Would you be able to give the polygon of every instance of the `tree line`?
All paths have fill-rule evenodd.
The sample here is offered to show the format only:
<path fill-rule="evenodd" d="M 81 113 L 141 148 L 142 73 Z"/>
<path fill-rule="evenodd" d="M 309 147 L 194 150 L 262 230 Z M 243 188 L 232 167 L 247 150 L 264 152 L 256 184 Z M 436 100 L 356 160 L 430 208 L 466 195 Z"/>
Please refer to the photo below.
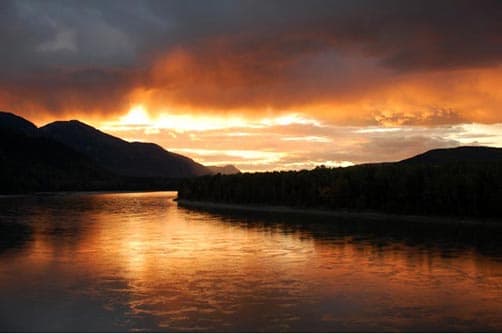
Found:
<path fill-rule="evenodd" d="M 389 213 L 477 217 L 502 217 L 502 162 L 478 163 L 420 164 L 390 163 L 361 165 L 344 168 L 328 168 L 321 166 L 313 170 L 255 173 L 245 173 L 233 175 L 205 176 L 186 180 L 180 185 L 178 195 L 180 199 L 238 204 L 279 205 L 307 208 L 359 211 L 372 211 Z"/>

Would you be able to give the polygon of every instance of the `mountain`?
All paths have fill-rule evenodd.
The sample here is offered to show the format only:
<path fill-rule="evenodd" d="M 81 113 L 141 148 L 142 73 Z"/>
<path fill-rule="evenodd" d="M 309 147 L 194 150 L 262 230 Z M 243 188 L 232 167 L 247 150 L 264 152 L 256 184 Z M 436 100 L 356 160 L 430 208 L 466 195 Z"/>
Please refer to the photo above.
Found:
<path fill-rule="evenodd" d="M 461 147 L 442 149 L 434 149 L 407 159 L 400 161 L 400 163 L 413 164 L 434 164 L 457 163 L 473 163 L 502 162 L 502 148 L 475 146 L 463 146 Z"/>
<path fill-rule="evenodd" d="M 99 167 L 84 155 L 52 139 L 38 136 L 38 130 L 32 123 L 12 114 L 6 113 L 0 113 L 0 193 L 35 191 L 83 189 L 99 188 L 105 183 L 113 179 L 113 175 Z"/>
<path fill-rule="evenodd" d="M 0 131 L 4 131 L 15 132 L 23 134 L 32 136 L 37 134 L 38 128 L 34 124 L 23 118 L 11 113 L 7 112 L 0 111 Z"/>
<path fill-rule="evenodd" d="M 233 165 L 226 165 L 224 166 L 206 166 L 213 172 L 211 173 L 218 174 L 227 175 L 236 174 L 240 173 L 240 170 L 238 169 Z"/>
<path fill-rule="evenodd" d="M 189 177 L 212 174 L 208 168 L 184 156 L 167 151 L 155 144 L 149 143 L 129 142 L 107 134 L 79 121 L 73 120 L 71 121 L 56 121 L 40 128 L 43 135 L 58 141 L 87 156 L 98 165 L 122 176 L 141 177 L 169 177 L 174 178 Z"/>
<path fill-rule="evenodd" d="M 181 177 L 189 177 L 212 173 L 209 169 L 184 156 L 168 152 L 157 145 L 148 143 L 130 143 L 123 140 L 106 134 L 83 123 L 76 121 L 52 123 L 39 129 L 34 124 L 23 118 L 8 112 L 0 112 L 0 193 L 18 193 L 38 191 L 119 190 L 140 190 L 175 189 Z"/>

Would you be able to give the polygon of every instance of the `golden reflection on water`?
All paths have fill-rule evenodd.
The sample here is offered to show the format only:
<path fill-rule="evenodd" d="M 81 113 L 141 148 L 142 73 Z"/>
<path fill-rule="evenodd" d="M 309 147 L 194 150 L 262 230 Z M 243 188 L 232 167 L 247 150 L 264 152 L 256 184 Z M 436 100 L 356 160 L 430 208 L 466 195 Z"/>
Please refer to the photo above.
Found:
<path fill-rule="evenodd" d="M 227 217 L 216 214 L 179 208 L 173 200 L 175 193 L 135 193 L 131 194 L 72 194 L 17 203 L 23 213 L 15 215 L 33 228 L 30 240 L 0 255 L 0 291 L 10 307 L 0 307 L 0 323 L 8 330 L 82 330 L 245 331 L 307 331 L 481 330 L 502 329 L 502 265 L 499 257 L 485 256 L 472 247 L 456 248 L 411 245 L 399 240 L 384 241 L 354 233 L 318 233 L 309 228 L 281 223 L 259 219 Z"/>

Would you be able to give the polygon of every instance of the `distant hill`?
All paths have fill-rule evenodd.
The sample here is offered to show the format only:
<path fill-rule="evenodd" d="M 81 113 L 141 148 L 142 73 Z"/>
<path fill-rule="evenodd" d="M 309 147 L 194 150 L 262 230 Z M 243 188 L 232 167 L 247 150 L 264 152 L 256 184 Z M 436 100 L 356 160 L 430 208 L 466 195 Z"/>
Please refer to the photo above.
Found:
<path fill-rule="evenodd" d="M 234 165 L 226 165 L 224 166 L 206 166 L 213 172 L 211 173 L 218 174 L 227 175 L 236 174 L 240 173 L 240 170 L 235 167 Z"/>
<path fill-rule="evenodd" d="M 21 133 L 25 135 L 37 135 L 38 129 L 34 124 L 23 118 L 11 113 L 7 112 L 0 111 L 0 130 Z"/>
<path fill-rule="evenodd" d="M 113 175 L 107 171 L 99 167 L 84 155 L 64 145 L 49 138 L 40 137 L 36 136 L 36 127 L 27 121 L 23 122 L 21 118 L 16 118 L 9 115 L 1 114 L 0 119 L 0 192 L 5 193 L 32 191 L 86 189 L 99 189 L 106 183 L 113 179 Z"/>
<path fill-rule="evenodd" d="M 212 173 L 209 169 L 186 157 L 166 151 L 158 145 L 147 143 L 130 143 L 123 140 L 106 134 L 83 123 L 76 121 L 52 123 L 39 129 L 34 124 L 23 118 L 8 112 L 0 112 L 0 193 L 17 193 L 34 191 L 83 190 L 133 190 L 174 189 L 180 178 L 197 176 Z"/>
<path fill-rule="evenodd" d="M 475 146 L 463 146 L 461 147 L 442 149 L 434 149 L 407 159 L 400 161 L 400 163 L 417 164 L 433 164 L 456 163 L 474 163 L 493 162 L 498 161 L 502 162 L 502 148 Z"/>
<path fill-rule="evenodd" d="M 46 136 L 58 141 L 87 156 L 100 166 L 120 175 L 138 177 L 171 177 L 175 178 L 199 176 L 212 173 L 209 169 L 184 156 L 167 151 L 155 144 L 149 143 L 129 142 L 107 134 L 79 121 L 73 120 L 71 121 L 60 121 L 54 122 L 40 128 L 41 132 Z"/>

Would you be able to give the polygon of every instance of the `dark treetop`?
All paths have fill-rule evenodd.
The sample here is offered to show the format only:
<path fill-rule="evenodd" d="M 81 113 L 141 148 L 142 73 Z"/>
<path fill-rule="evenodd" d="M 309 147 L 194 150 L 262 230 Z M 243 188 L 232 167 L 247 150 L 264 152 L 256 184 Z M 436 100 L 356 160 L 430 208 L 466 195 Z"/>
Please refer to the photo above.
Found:
<path fill-rule="evenodd" d="M 269 172 L 265 173 L 207 176 L 185 181 L 179 189 L 179 199 L 240 204 L 283 205 L 296 207 L 355 211 L 373 211 L 390 213 L 432 215 L 502 218 L 502 149 L 483 147 L 459 147 L 459 148 L 430 151 L 413 158 L 394 163 L 369 164 L 342 168 L 331 168 L 319 167 L 310 171 Z"/>

